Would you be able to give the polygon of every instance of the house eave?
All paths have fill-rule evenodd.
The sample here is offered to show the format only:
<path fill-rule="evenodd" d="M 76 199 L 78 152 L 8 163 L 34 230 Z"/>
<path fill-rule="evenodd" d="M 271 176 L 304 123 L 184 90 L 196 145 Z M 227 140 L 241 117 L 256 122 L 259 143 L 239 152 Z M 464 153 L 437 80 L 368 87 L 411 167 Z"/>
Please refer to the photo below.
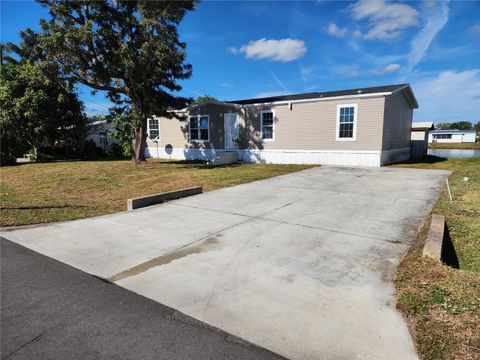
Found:
<path fill-rule="evenodd" d="M 419 108 L 418 102 L 416 98 L 410 85 L 408 84 L 406 84 L 406 85 L 397 89 L 391 92 L 394 94 L 400 92 L 400 91 L 403 92 L 409 103 L 412 108 L 417 109 Z"/>

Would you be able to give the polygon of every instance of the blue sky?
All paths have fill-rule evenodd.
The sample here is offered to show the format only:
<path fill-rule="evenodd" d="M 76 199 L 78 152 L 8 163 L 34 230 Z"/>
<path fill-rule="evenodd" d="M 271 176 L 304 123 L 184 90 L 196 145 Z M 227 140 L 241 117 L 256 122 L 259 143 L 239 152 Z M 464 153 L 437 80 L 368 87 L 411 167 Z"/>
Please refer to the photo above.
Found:
<path fill-rule="evenodd" d="M 188 13 L 180 27 L 180 38 L 187 43 L 188 60 L 193 66 L 193 78 L 183 82 L 182 95 L 193 97 L 204 94 L 227 100 L 282 94 L 333 90 L 407 82 L 411 84 L 421 107 L 414 112 L 414 121 L 448 122 L 461 120 L 480 121 L 480 1 L 436 2 L 432 1 L 402 2 L 369 1 L 341 2 L 316 1 L 280 2 L 265 1 L 259 2 L 205 1 L 198 4 L 198 10 Z M 39 18 L 48 17 L 48 11 L 36 3 L 28 1 L 1 1 L 1 42 L 18 41 L 18 32 L 26 26 L 37 30 Z M 81 87 L 81 95 L 89 113 L 105 113 L 110 105 L 102 94 L 90 95 L 88 89 Z"/>

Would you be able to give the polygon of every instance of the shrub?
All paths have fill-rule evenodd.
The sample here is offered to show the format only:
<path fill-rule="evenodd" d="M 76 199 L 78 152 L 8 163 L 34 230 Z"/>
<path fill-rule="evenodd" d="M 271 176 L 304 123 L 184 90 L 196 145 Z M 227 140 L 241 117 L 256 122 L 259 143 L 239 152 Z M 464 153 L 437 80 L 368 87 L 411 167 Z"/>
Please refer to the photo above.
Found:
<path fill-rule="evenodd" d="M 38 153 L 35 160 L 37 161 L 35 162 L 43 162 L 41 163 L 47 162 L 51 162 L 55 160 L 54 156 L 42 153 Z"/>
<path fill-rule="evenodd" d="M 1 152 L 0 157 L 0 166 L 8 166 L 15 165 L 16 163 L 16 157 L 11 154 Z"/>

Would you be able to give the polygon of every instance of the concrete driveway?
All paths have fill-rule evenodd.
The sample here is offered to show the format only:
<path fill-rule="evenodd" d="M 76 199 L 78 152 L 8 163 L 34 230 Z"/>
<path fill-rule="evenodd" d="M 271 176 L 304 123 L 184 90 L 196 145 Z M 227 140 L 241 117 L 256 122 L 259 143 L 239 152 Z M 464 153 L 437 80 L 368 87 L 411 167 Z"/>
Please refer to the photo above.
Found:
<path fill-rule="evenodd" d="M 170 308 L 115 285 L 103 281 L 55 260 L 8 241 L 0 237 L 0 263 L 1 267 L 0 290 L 1 311 L 0 316 L 0 352 L 2 360 L 67 360 L 71 359 L 92 360 L 137 360 L 141 359 L 196 360 L 284 360 L 284 358 L 248 343 L 193 319 Z"/>
<path fill-rule="evenodd" d="M 215 191 L 153 207 L 101 217 L 5 232 L 4 237 L 92 274 L 109 279 L 119 285 L 286 357 L 296 359 L 416 359 L 415 349 L 406 324 L 395 308 L 393 279 L 397 265 L 413 240 L 422 221 L 430 211 L 449 172 L 411 169 L 319 167 L 300 172 Z"/>

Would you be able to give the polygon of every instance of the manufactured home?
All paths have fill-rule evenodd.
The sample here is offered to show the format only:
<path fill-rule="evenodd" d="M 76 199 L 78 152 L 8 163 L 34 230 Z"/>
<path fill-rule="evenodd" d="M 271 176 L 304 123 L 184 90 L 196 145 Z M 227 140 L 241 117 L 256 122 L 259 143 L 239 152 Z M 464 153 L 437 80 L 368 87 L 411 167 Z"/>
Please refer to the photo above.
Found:
<path fill-rule="evenodd" d="M 408 159 L 410 155 L 410 140 L 413 110 L 419 106 L 409 83 L 329 92 L 321 92 L 231 101 L 211 101 L 194 105 L 188 108 L 175 111 L 175 118 L 154 117 L 148 120 L 148 135 L 146 157 L 215 161 L 224 157 L 239 159 L 251 163 L 316 164 L 360 166 L 378 166 Z"/>
<path fill-rule="evenodd" d="M 429 136 L 428 141 L 430 143 L 475 143 L 476 139 L 476 130 L 436 130 L 429 132 Z"/>

